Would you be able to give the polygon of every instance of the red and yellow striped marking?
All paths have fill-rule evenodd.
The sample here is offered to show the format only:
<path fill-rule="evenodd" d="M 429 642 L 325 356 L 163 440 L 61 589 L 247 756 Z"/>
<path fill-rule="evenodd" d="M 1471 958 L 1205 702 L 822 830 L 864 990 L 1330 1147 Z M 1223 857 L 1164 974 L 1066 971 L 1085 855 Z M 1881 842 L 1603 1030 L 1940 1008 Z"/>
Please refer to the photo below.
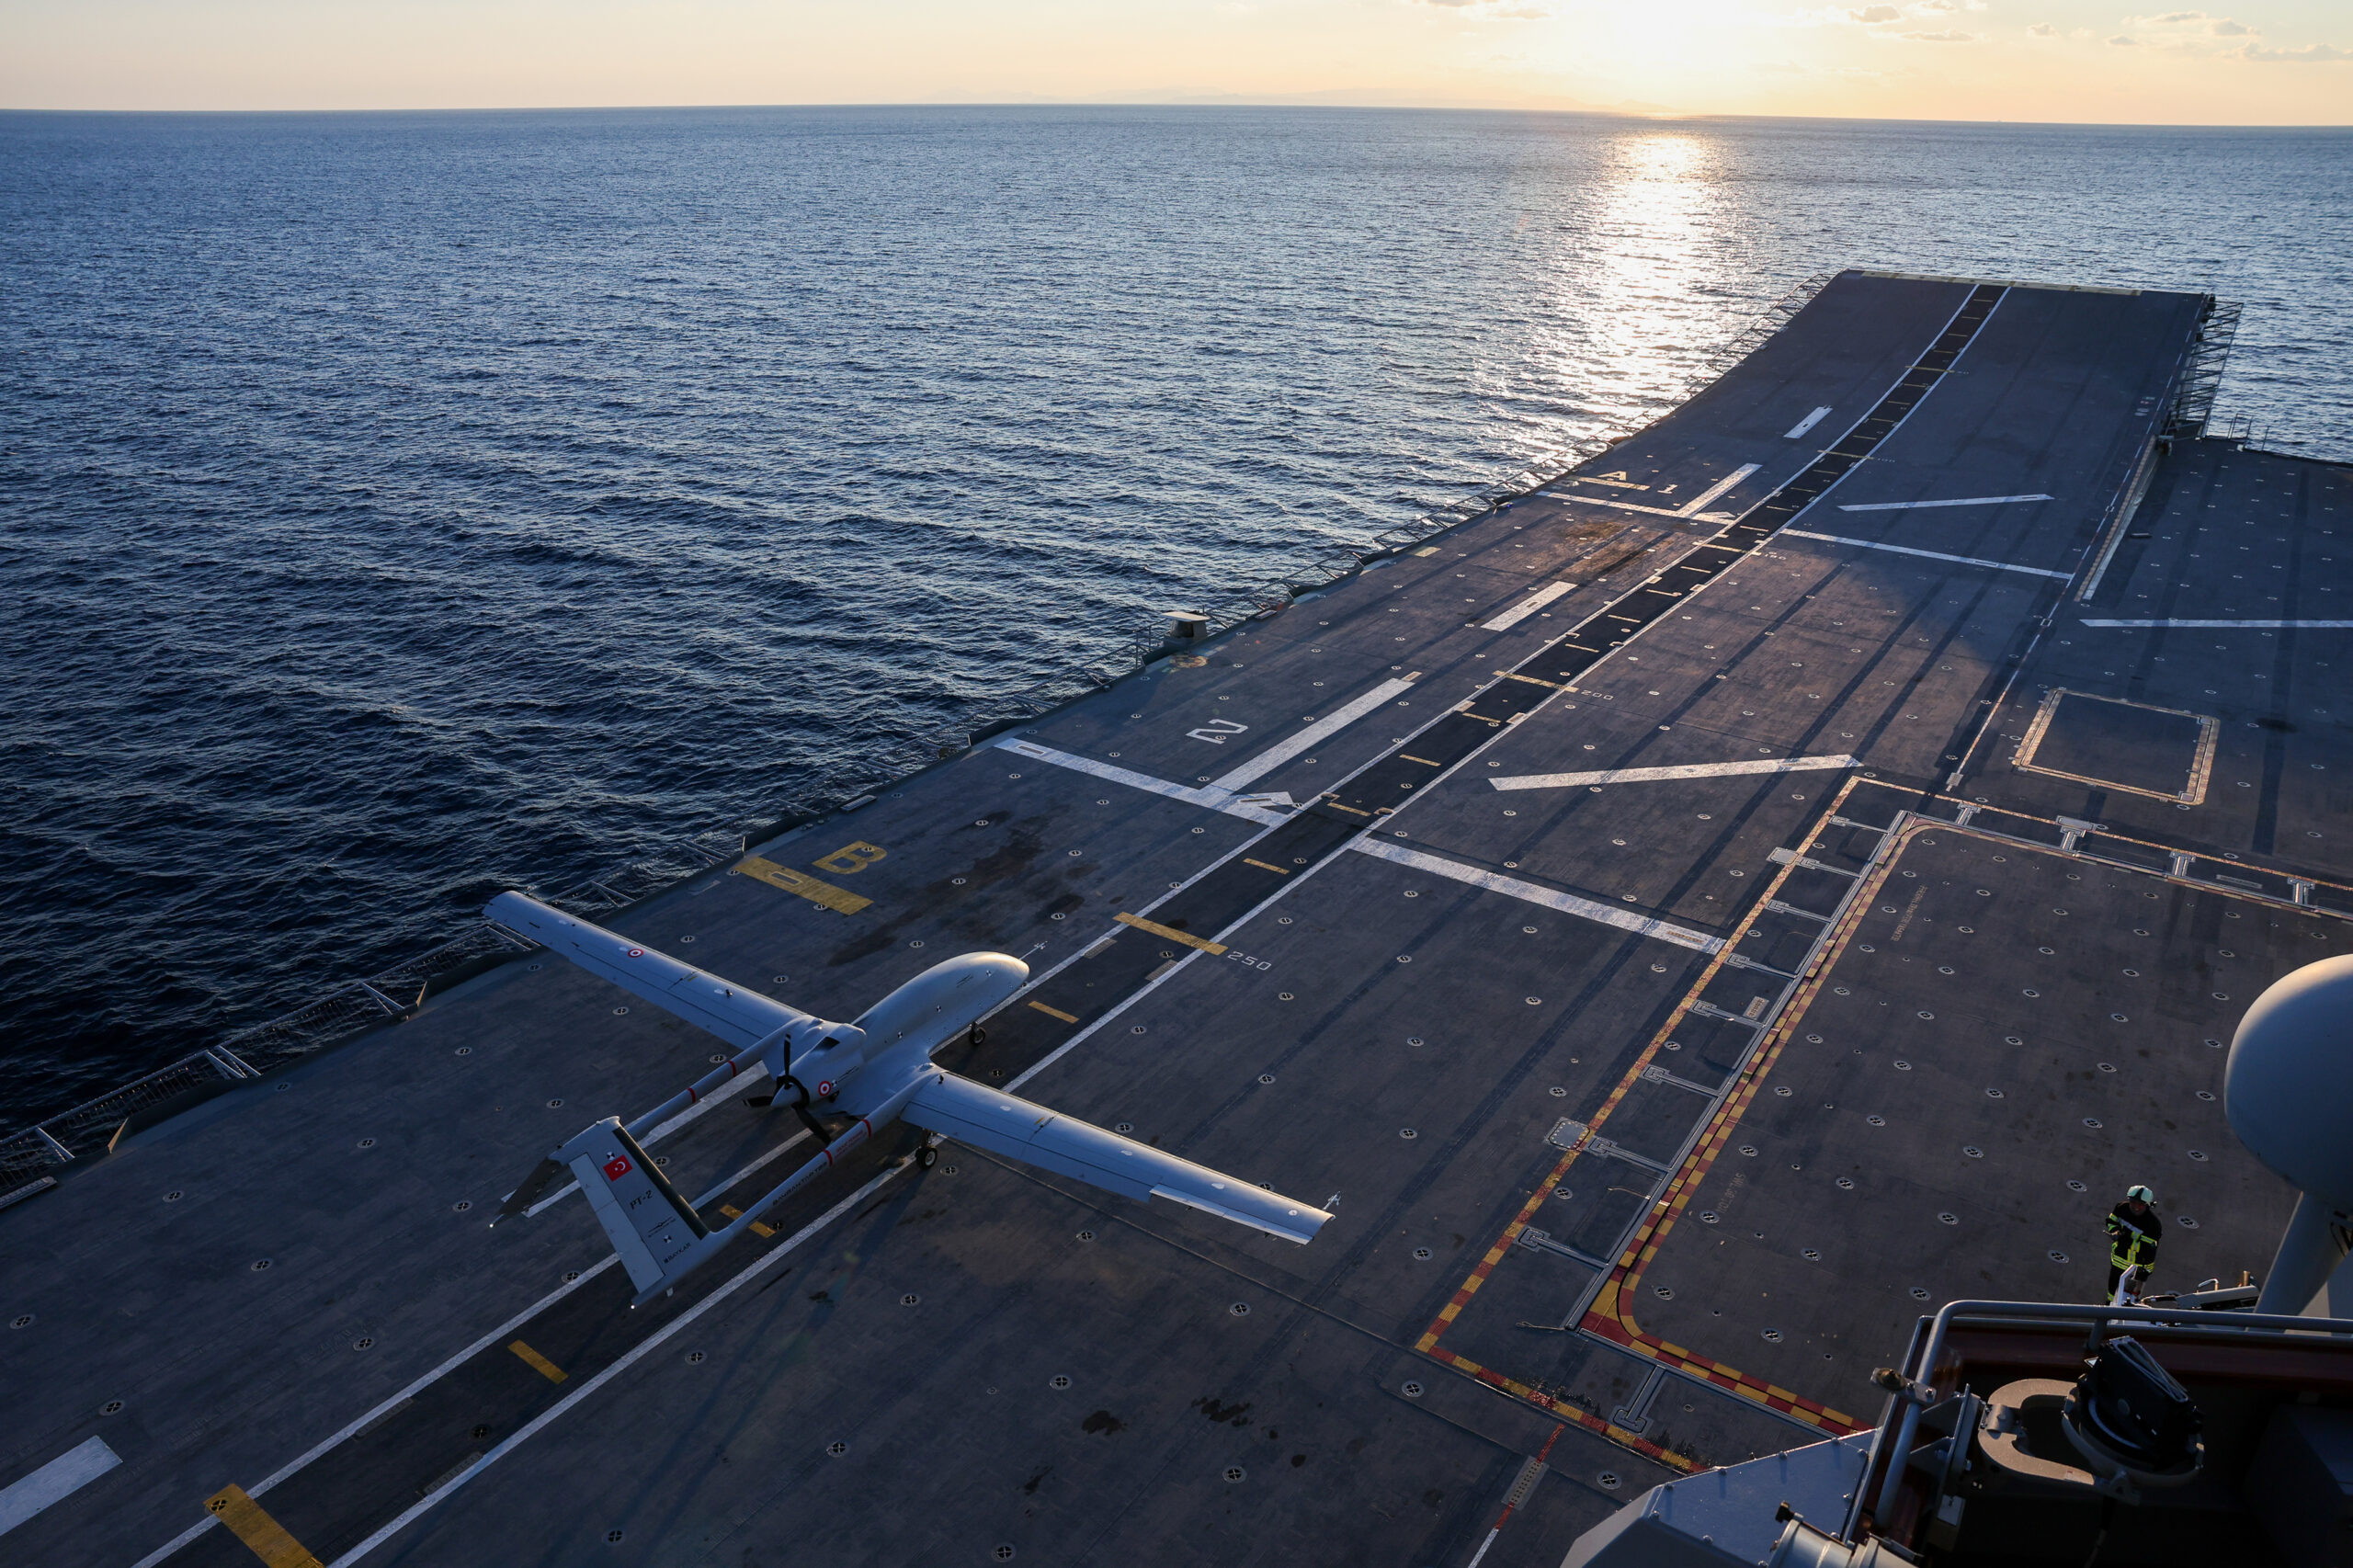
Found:
<path fill-rule="evenodd" d="M 1840 1436 L 1864 1429 L 1852 1416 L 1642 1332 L 1631 1314 L 1631 1297 L 1642 1274 L 1742 1118 L 1822 983 L 1813 978 L 1802 983 L 1766 1041 L 1616 1264 L 1578 1326 L 1631 1352 Z M 1782 866 L 1737 932 L 1714 957 L 1592 1118 L 1587 1131 L 1534 1190 L 1415 1344 L 1417 1350 L 1665 1464 L 1689 1471 L 1694 1462 L 1648 1443 L 1575 1406 L 1565 1404 L 1443 1349 L 1438 1343 L 1540 1208 L 1545 1195 L 1562 1183 L 1591 1138 L 1604 1126 L 1688 1015 L 1692 1000 L 1700 995 L 1796 867 Z M 1864 914 L 1912 833 L 1954 824 L 1922 822 L 1907 824 L 1895 845 L 1857 891 L 1814 974 L 1823 975 Z M 1826 814 L 1837 815 L 1860 780 L 1847 779 Z"/>

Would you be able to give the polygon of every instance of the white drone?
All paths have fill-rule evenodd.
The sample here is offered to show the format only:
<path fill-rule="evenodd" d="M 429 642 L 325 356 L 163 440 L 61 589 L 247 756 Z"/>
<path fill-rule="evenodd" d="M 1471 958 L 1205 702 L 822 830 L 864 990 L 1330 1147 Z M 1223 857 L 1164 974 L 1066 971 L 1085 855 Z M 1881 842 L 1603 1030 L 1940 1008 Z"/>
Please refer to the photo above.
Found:
<path fill-rule="evenodd" d="M 577 1179 L 637 1287 L 636 1305 L 664 1292 L 893 1119 L 1136 1199 L 1162 1198 L 1303 1245 L 1331 1216 L 1321 1210 L 959 1076 L 932 1063 L 932 1053 L 969 1033 L 1027 982 L 1028 965 L 1004 953 L 971 953 L 940 962 L 894 990 L 850 1024 L 829 1023 L 510 891 L 487 904 L 487 917 L 737 1048 L 725 1063 L 676 1096 L 627 1124 L 608 1116 L 552 1152 L 506 1202 L 499 1219 L 525 1210 L 565 1170 Z M 722 1228 L 714 1231 L 644 1152 L 637 1138 L 662 1119 L 741 1077 L 764 1072 L 779 1085 L 758 1107 L 783 1097 L 820 1142 L 820 1153 Z M 813 1106 L 850 1121 L 830 1132 Z M 917 1155 L 926 1166 L 937 1157 L 928 1142 Z"/>

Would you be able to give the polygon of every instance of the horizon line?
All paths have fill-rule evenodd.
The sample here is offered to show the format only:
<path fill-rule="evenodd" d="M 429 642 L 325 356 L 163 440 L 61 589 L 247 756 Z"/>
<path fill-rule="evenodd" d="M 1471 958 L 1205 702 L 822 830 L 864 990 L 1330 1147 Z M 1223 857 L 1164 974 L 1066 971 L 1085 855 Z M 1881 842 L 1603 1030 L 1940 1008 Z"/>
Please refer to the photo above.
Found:
<path fill-rule="evenodd" d="M 1131 97 L 691 103 L 237 108 L 71 108 L 0 106 L 0 116 L 213 117 L 413 115 L 425 116 L 908 109 L 925 110 L 1103 108 L 1228 110 L 1278 108 L 1399 113 L 1465 113 L 1616 119 L 1636 122 L 1755 122 L 2005 127 L 2018 129 L 2277 131 L 2353 131 L 2353 122 L 2305 121 L 2258 122 L 2008 119 L 1820 114 L 1774 115 L 1650 108 L 1545 107 L 1443 102 L 1364 103 L 1309 100 L 1323 95 L 1206 95 L 1197 97 L 1142 98 Z"/>

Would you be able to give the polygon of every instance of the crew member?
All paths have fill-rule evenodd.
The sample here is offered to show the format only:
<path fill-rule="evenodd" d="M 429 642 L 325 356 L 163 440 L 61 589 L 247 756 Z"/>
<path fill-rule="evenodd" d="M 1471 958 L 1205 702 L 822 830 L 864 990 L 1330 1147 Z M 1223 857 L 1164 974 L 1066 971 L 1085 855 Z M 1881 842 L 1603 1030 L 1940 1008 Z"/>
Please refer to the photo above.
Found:
<path fill-rule="evenodd" d="M 2146 1185 L 2133 1185 L 2110 1211 L 2105 1225 L 2110 1240 L 2110 1259 L 2105 1301 L 2113 1302 L 2120 1281 L 2128 1268 L 2138 1268 L 2143 1281 L 2153 1270 L 2161 1236 L 2161 1221 L 2153 1208 L 2155 1193 Z"/>

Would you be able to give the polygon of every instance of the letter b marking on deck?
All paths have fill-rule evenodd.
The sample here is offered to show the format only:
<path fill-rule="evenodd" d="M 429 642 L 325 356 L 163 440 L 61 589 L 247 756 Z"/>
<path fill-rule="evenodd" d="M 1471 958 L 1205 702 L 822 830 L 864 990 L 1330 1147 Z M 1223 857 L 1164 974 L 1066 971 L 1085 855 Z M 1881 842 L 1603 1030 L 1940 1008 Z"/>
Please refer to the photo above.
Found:
<path fill-rule="evenodd" d="M 856 841 L 812 863 L 819 869 L 840 875 L 855 873 L 886 857 L 888 852 L 882 848 L 862 841 Z"/>

